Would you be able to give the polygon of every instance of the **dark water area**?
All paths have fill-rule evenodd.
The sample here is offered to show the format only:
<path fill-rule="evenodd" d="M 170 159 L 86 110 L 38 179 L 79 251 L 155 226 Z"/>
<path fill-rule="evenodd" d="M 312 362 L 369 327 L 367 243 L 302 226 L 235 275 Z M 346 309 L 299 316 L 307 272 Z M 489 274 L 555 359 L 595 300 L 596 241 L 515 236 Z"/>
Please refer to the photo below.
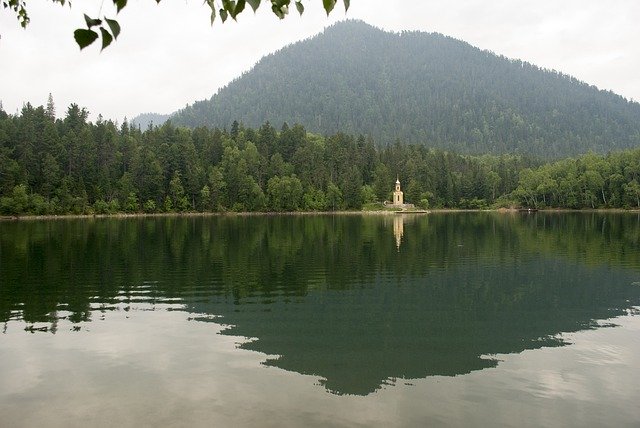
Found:
<path fill-rule="evenodd" d="M 173 426 L 413 426 L 417 425 L 578 426 L 639 426 L 640 389 L 640 217 L 636 214 L 564 213 L 504 214 L 494 213 L 449 213 L 445 214 L 380 216 L 370 215 L 179 217 L 0 222 L 0 404 L 1 426 L 132 426 L 157 424 Z"/>

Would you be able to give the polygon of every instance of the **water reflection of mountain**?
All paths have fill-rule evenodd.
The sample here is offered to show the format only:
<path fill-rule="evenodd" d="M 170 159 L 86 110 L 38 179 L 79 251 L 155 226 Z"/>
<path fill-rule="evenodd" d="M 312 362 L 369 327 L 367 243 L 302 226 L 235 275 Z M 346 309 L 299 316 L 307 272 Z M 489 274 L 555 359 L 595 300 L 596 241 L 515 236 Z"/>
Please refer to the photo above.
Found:
<path fill-rule="evenodd" d="M 135 301 L 141 304 L 179 299 L 191 313 L 221 315 L 223 323 L 233 325 L 226 333 L 257 339 L 241 346 L 274 356 L 266 364 L 322 378 L 327 389 L 337 393 L 368 394 L 390 379 L 463 374 L 497 364 L 489 355 L 562 344 L 555 335 L 594 326 L 594 321 L 618 315 L 640 300 L 640 287 L 629 285 L 637 279 L 639 262 L 637 217 L 625 215 L 555 215 L 512 216 L 483 214 L 453 214 L 417 217 L 403 224 L 402 243 L 398 251 L 393 225 L 388 218 L 351 216 L 295 217 L 177 218 L 19 223 L 0 223 L 0 318 L 30 322 L 55 320 L 58 309 L 69 311 L 74 322 L 91 320 L 98 302 L 102 310 Z"/>
<path fill-rule="evenodd" d="M 241 346 L 275 356 L 266 364 L 301 373 L 321 376 L 327 389 L 337 393 L 366 394 L 374 391 L 390 378 L 421 378 L 434 375 L 453 376 L 497 365 L 488 354 L 519 352 L 544 346 L 556 346 L 563 343 L 552 335 L 592 327 L 594 320 L 619 315 L 628 304 L 630 275 L 603 268 L 591 269 L 572 263 L 543 259 L 510 266 L 489 266 L 475 265 L 434 272 L 419 278 L 410 278 L 400 283 L 381 272 L 372 285 L 337 291 L 333 290 L 311 291 L 302 299 L 277 299 L 270 303 L 260 303 L 260 299 L 249 299 L 241 305 L 225 305 L 220 302 L 189 304 L 189 311 L 221 314 L 223 322 L 233 325 L 226 334 L 258 338 Z M 536 279 L 542 271 L 547 278 L 543 281 Z"/>

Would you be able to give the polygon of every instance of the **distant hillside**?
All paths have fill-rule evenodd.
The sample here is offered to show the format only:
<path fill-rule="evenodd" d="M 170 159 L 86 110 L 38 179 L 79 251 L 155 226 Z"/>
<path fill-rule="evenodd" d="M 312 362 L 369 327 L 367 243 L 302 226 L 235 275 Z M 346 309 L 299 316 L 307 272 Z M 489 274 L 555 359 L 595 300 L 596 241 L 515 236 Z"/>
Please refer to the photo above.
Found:
<path fill-rule="evenodd" d="M 143 130 L 147 129 L 150 125 L 154 126 L 158 126 L 163 124 L 171 116 L 167 114 L 144 113 L 135 117 L 131 122 L 132 126 L 139 127 Z"/>
<path fill-rule="evenodd" d="M 370 135 L 377 143 L 388 144 L 398 140 L 469 153 L 526 153 L 548 157 L 574 155 L 592 150 L 598 153 L 640 145 L 640 104 L 629 101 L 611 92 L 603 91 L 561 73 L 541 69 L 528 63 L 504 58 L 443 35 L 420 32 L 388 33 L 359 21 L 346 21 L 334 25 L 315 37 L 292 45 L 265 57 L 251 70 L 229 84 L 208 100 L 196 102 L 171 116 L 173 123 L 193 127 L 203 125 L 229 128 L 234 119 L 254 128 L 267 121 L 279 127 L 283 122 L 303 124 L 309 131 L 321 133 L 343 132 Z"/>

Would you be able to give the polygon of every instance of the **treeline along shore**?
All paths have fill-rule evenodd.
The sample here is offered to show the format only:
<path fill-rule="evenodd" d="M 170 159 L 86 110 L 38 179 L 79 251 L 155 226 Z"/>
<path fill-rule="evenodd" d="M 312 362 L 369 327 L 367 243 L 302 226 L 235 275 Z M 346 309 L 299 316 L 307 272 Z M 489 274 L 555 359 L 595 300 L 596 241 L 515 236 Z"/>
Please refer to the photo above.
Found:
<path fill-rule="evenodd" d="M 396 177 L 401 180 L 406 201 L 420 208 L 440 208 L 475 209 L 511 207 L 586 209 L 640 208 L 640 149 L 600 154 L 588 153 L 574 158 L 546 161 L 518 154 L 486 155 L 464 155 L 428 148 L 428 142 L 418 145 L 395 142 L 374 142 L 371 138 L 340 133 L 323 136 L 309 133 L 300 125 L 283 125 L 278 129 L 267 122 L 255 130 L 234 122 L 229 130 L 203 127 L 192 129 L 173 126 L 170 122 L 144 130 L 99 118 L 95 123 L 88 121 L 88 112 L 72 103 L 62 119 L 55 119 L 55 106 L 51 102 L 45 107 L 25 106 L 19 114 L 11 115 L 0 109 L 0 216 L 135 213 L 345 211 L 382 209 L 382 202 L 389 199 Z"/>

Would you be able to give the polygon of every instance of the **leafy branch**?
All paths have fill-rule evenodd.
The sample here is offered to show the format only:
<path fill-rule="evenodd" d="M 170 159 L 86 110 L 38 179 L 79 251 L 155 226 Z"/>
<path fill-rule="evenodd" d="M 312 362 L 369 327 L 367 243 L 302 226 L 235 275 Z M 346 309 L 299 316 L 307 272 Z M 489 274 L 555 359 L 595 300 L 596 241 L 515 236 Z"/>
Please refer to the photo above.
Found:
<path fill-rule="evenodd" d="M 105 17 L 93 18 L 85 14 L 85 20 L 87 27 L 74 30 L 74 38 L 81 50 L 92 44 L 97 40 L 101 39 L 102 51 L 120 36 L 121 27 L 115 19 Z M 211 10 L 210 18 L 212 26 L 218 15 L 223 23 L 230 17 L 234 20 L 244 11 L 247 3 L 255 13 L 263 0 L 204 0 Z M 21 27 L 26 28 L 30 21 L 25 0 L 0 0 L 0 3 L 4 9 L 9 9 L 15 13 Z M 289 11 L 292 1 L 301 16 L 305 10 L 302 0 L 264 0 L 271 5 L 271 11 L 279 18 L 283 20 Z M 338 0 L 322 0 L 323 7 L 328 16 L 334 8 Z M 118 13 L 127 6 L 127 0 L 112 0 Z M 61 5 L 72 4 L 67 0 L 50 0 Z M 350 0 L 343 0 L 345 11 L 349 10 Z M 159 4 L 161 0 L 154 0 Z"/>

